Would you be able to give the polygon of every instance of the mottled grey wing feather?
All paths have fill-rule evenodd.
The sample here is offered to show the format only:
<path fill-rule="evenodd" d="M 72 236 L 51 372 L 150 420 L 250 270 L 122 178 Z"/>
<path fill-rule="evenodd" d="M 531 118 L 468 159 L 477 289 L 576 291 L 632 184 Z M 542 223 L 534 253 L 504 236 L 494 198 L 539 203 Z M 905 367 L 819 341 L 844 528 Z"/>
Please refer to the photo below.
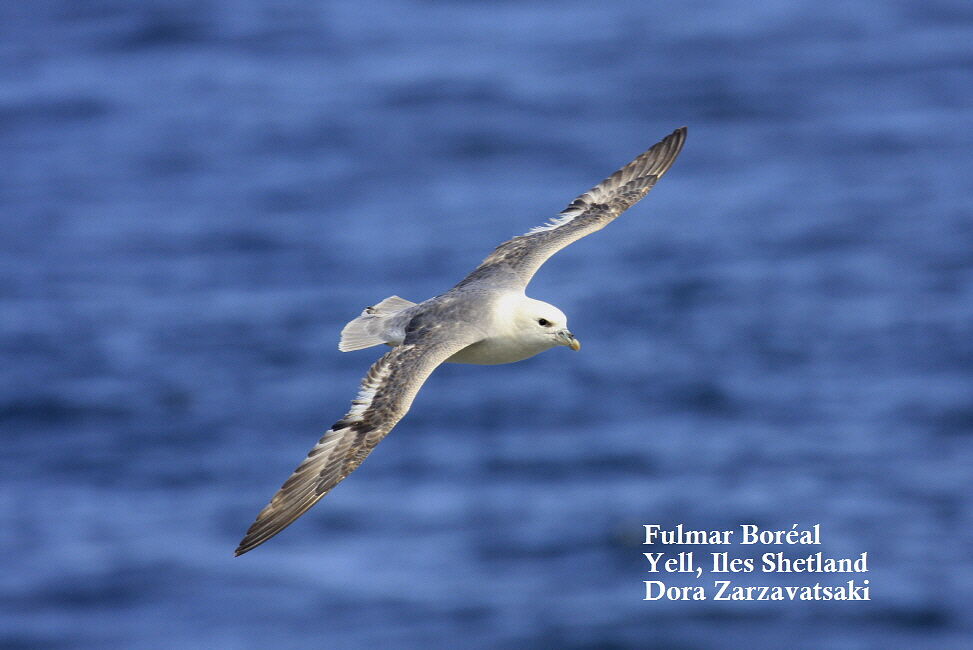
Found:
<path fill-rule="evenodd" d="M 240 555 L 267 541 L 298 518 L 359 466 L 376 445 L 385 437 L 406 413 L 419 389 L 435 368 L 450 356 L 478 339 L 477 331 L 460 323 L 447 324 L 437 323 L 432 319 L 418 318 L 418 326 L 409 331 L 404 342 L 380 358 L 368 371 L 350 411 L 327 431 L 257 517 L 234 553 Z"/>
<path fill-rule="evenodd" d="M 515 273 L 525 287 L 539 267 L 551 256 L 571 243 L 604 227 L 648 193 L 657 181 L 671 166 L 682 149 L 686 136 L 686 127 L 681 127 L 634 160 L 576 199 L 556 217 L 545 224 L 502 244 L 469 275 L 458 286 L 498 273 Z"/>

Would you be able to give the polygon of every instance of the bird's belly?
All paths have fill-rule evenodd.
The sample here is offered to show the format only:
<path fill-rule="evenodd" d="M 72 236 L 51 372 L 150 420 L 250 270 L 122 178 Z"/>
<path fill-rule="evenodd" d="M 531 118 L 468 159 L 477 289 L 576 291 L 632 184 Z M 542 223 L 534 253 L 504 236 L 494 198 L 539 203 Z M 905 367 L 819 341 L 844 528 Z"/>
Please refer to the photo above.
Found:
<path fill-rule="evenodd" d="M 468 346 L 445 360 L 449 363 L 461 363 L 483 365 L 495 365 L 515 362 L 528 358 L 548 349 L 554 345 L 537 346 L 525 344 L 507 339 L 487 339 Z"/>

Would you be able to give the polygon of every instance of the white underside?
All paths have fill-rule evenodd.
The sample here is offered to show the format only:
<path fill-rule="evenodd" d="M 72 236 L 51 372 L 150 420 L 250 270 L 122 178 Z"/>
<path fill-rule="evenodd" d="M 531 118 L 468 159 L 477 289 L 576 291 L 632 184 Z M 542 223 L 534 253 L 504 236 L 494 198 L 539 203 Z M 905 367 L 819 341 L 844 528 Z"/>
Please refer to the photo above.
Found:
<path fill-rule="evenodd" d="M 459 363 L 483 365 L 495 365 L 515 362 L 526 359 L 555 346 L 554 342 L 542 342 L 538 345 L 537 340 L 525 341 L 505 337 L 487 339 L 470 345 L 447 359 L 447 363 Z"/>

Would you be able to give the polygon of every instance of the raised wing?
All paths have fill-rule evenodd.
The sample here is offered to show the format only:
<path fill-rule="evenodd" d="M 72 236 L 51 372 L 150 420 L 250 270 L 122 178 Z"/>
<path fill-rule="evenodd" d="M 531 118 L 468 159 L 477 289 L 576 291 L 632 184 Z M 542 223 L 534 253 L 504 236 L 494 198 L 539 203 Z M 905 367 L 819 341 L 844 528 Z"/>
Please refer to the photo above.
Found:
<path fill-rule="evenodd" d="M 657 181 L 671 166 L 682 149 L 686 136 L 686 127 L 681 127 L 634 160 L 570 203 L 566 209 L 547 223 L 502 244 L 457 286 L 464 285 L 483 277 L 497 273 L 515 273 L 525 287 L 537 270 L 548 258 L 571 243 L 604 227 L 648 193 Z"/>
<path fill-rule="evenodd" d="M 417 392 L 434 369 L 447 358 L 476 340 L 478 334 L 459 325 L 430 324 L 425 326 L 423 316 L 417 316 L 403 343 L 380 358 L 368 371 L 350 411 L 327 431 L 257 517 L 234 553 L 238 556 L 265 542 L 292 523 L 360 465 L 371 451 L 392 429 L 407 412 Z"/>

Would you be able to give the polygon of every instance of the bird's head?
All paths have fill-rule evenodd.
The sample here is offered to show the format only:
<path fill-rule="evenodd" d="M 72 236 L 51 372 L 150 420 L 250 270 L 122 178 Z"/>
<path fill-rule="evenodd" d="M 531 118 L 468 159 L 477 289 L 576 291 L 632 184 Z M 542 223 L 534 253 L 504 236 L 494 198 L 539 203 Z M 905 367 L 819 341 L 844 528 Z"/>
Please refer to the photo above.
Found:
<path fill-rule="evenodd" d="M 576 351 L 580 349 L 581 345 L 579 341 L 567 328 L 567 318 L 561 310 L 551 304 L 525 297 L 524 301 L 521 305 L 517 317 L 520 331 L 525 332 L 530 338 L 546 342 L 552 347 L 559 345 L 567 346 Z"/>

